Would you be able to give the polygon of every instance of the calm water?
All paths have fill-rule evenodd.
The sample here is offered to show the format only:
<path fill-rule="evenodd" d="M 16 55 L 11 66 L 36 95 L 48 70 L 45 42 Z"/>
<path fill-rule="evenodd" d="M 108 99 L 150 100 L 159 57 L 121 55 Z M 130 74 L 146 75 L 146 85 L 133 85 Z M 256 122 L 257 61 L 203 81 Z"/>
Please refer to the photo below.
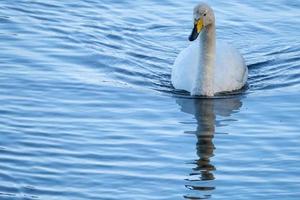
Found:
<path fill-rule="evenodd" d="M 150 0 L 146 1 L 88 0 L 75 1 L 47 0 L 1 0 L 0 5 L 0 166 L 0 200 L 25 199 L 57 200 L 124 199 L 139 200 L 212 199 L 300 199 L 300 71 L 300 4 L 299 0 L 283 1 L 243 1 L 233 0 L 226 3 L 220 0 L 210 1 L 216 13 L 218 39 L 227 41 L 237 47 L 243 54 L 249 67 L 248 89 L 242 92 L 213 99 L 195 99 L 173 89 L 170 82 L 170 75 L 172 64 L 178 53 L 189 44 L 187 39 L 192 27 L 192 8 L 198 1 L 166 1 Z"/>

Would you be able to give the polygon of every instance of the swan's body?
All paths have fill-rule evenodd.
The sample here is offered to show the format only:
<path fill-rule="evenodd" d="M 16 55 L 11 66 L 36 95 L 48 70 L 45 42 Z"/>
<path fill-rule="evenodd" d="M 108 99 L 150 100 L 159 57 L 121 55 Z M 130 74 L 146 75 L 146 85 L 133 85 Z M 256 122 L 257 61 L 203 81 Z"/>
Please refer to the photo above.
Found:
<path fill-rule="evenodd" d="M 240 89 L 244 86 L 247 80 L 248 70 L 246 66 L 242 57 L 236 49 L 225 43 L 217 43 L 215 64 L 214 65 L 214 72 L 210 78 L 213 79 L 213 85 L 211 88 L 204 91 L 200 88 L 204 86 L 201 83 L 201 76 L 198 80 L 196 75 L 200 73 L 203 65 L 199 66 L 200 53 L 199 42 L 199 38 L 187 48 L 182 51 L 177 57 L 173 66 L 172 75 L 172 84 L 176 89 L 185 90 L 189 92 L 193 95 L 202 95 L 213 94 L 207 96 L 211 96 L 214 94 L 227 91 L 232 91 Z"/>
<path fill-rule="evenodd" d="M 201 4 L 196 6 L 194 11 L 195 27 L 191 36 L 190 35 L 190 40 L 194 40 L 191 45 L 182 51 L 177 57 L 173 66 L 172 75 L 172 84 L 176 89 L 185 90 L 191 93 L 191 95 L 199 95 L 212 96 L 217 93 L 241 89 L 246 83 L 248 75 L 248 69 L 241 54 L 234 48 L 226 44 L 220 43 L 221 42 L 216 43 L 214 14 L 211 8 L 205 4 Z"/>

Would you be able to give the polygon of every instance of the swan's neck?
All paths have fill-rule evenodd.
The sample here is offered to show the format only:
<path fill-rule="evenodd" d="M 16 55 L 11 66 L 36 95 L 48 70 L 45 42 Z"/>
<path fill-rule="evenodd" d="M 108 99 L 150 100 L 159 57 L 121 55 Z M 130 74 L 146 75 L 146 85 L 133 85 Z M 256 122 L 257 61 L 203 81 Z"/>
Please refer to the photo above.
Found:
<path fill-rule="evenodd" d="M 204 28 L 200 36 L 200 52 L 199 65 L 197 74 L 197 78 L 196 84 L 198 84 L 196 93 L 199 94 L 209 96 L 213 96 L 214 94 L 214 74 L 215 64 L 216 44 L 216 40 L 215 25 L 214 23 Z"/>

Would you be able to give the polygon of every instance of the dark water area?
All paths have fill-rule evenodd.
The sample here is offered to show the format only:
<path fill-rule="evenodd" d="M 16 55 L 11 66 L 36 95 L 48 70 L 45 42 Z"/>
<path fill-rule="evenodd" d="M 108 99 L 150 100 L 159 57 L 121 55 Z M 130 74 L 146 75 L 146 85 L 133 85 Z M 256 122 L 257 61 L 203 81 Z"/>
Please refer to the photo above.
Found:
<path fill-rule="evenodd" d="M 144 1 L 82 0 L 78 1 L 40 0 L 1 0 L 0 5 L 0 142 L 0 200 L 22 199 L 26 200 L 45 199 L 49 200 L 118 199 L 190 199 L 299 199 L 300 195 L 300 41 L 300 1 L 226 1 L 207 1 L 215 10 L 217 22 L 217 38 L 233 45 L 242 53 L 249 68 L 249 77 L 247 88 L 234 94 L 221 95 L 213 99 L 195 98 L 174 90 L 171 85 L 170 78 L 172 65 L 179 52 L 189 44 L 187 39 L 192 27 L 192 10 L 197 1 L 162 1 L 152 0 Z"/>

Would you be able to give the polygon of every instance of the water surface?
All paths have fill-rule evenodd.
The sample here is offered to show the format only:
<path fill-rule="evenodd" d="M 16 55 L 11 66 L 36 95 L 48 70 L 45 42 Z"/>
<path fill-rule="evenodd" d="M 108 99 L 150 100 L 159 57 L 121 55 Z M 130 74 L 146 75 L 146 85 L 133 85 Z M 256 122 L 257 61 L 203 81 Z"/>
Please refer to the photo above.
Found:
<path fill-rule="evenodd" d="M 235 0 L 224 2 L 218 0 L 208 1 L 215 10 L 217 21 L 217 38 L 233 45 L 241 51 L 249 68 L 248 89 L 234 94 L 220 96 L 214 99 L 193 98 L 172 88 L 170 78 L 172 63 L 180 51 L 188 45 L 187 39 L 192 27 L 192 8 L 198 1 L 143 1 L 83 0 L 74 2 L 54 0 L 15 0 L 3 0 L 0 4 L 0 64 L 1 68 L 0 79 L 0 199 L 45 199 L 49 200 L 118 199 L 265 199 L 299 199 L 300 177 L 300 101 L 300 43 L 299 38 L 300 14 L 298 1 L 260 1 L 242 2 Z"/>

